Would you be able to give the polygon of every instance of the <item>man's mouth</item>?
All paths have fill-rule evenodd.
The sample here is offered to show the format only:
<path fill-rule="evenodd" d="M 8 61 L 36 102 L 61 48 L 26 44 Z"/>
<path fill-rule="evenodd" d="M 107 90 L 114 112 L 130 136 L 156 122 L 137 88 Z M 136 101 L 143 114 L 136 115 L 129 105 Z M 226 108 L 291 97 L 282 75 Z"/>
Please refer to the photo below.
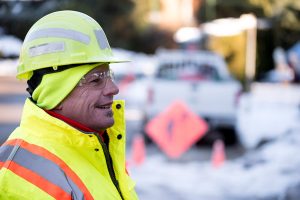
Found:
<path fill-rule="evenodd" d="M 95 106 L 97 107 L 97 108 L 105 110 L 106 109 L 111 109 L 112 105 L 112 103 L 111 102 L 104 104 Z"/>
<path fill-rule="evenodd" d="M 95 107 L 102 110 L 106 113 L 107 118 L 108 117 L 113 117 L 112 107 L 112 103 L 106 103 L 108 104 L 98 105 Z"/>
<path fill-rule="evenodd" d="M 111 105 L 107 106 L 98 106 L 98 108 L 103 109 L 110 109 L 111 107 Z"/>

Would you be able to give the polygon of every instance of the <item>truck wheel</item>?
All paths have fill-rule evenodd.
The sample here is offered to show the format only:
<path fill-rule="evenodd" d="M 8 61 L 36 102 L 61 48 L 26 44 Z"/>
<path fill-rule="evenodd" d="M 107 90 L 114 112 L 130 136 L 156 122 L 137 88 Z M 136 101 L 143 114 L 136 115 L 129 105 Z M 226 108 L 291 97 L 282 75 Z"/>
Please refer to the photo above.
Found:
<path fill-rule="evenodd" d="M 198 146 L 212 146 L 215 141 L 221 139 L 219 140 L 224 140 L 222 133 L 218 132 L 220 131 L 214 130 L 213 131 L 209 131 L 195 144 Z"/>
<path fill-rule="evenodd" d="M 148 136 L 145 130 L 145 128 L 148 122 L 148 120 L 149 119 L 145 118 L 142 120 L 141 127 L 141 132 L 144 138 L 145 144 L 148 145 L 146 144 L 151 144 L 153 143 L 152 139 Z"/>
<path fill-rule="evenodd" d="M 229 145 L 234 145 L 238 143 L 239 141 L 238 142 L 238 137 L 237 137 L 235 129 L 230 127 L 221 127 L 219 128 L 218 129 L 220 133 L 221 133 L 224 140 L 224 142 L 225 144 L 231 146 Z"/>

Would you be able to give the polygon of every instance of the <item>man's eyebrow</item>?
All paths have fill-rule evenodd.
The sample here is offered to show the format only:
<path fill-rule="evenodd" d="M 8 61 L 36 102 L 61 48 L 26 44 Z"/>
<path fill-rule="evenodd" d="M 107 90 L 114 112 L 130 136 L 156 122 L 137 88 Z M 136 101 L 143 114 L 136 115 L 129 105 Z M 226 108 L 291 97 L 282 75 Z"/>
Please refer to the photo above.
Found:
<path fill-rule="evenodd" d="M 85 75 L 85 77 L 90 77 L 96 74 L 106 73 L 111 70 L 108 70 L 110 69 L 102 71 L 97 71 L 91 72 Z"/>
<path fill-rule="evenodd" d="M 100 73 L 110 71 L 110 69 L 105 69 L 107 70 L 101 70 L 100 72 L 100 70 L 92 72 L 91 73 L 91 74 L 96 73 Z"/>

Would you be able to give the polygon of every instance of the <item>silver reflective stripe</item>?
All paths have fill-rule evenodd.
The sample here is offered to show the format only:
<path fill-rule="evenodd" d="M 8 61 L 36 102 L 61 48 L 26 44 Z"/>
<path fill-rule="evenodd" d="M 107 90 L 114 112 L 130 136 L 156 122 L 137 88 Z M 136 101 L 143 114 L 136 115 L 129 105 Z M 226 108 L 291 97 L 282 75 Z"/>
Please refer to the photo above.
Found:
<path fill-rule="evenodd" d="M 29 54 L 32 58 L 33 57 L 46 54 L 58 52 L 61 52 L 65 50 L 65 46 L 63 42 L 55 42 L 51 43 L 47 43 L 36 46 L 34 46 L 29 49 Z"/>
<path fill-rule="evenodd" d="M 53 184 L 57 185 L 58 186 L 63 190 L 68 193 L 71 194 L 74 199 L 84 199 L 84 195 L 80 189 L 78 187 L 65 173 L 57 164 L 52 161 L 38 155 L 34 154 L 27 150 L 21 147 L 19 147 L 19 148 L 13 159 L 13 161 L 19 165 L 28 169 L 44 178 Z M 7 154 L 8 149 L 12 150 L 16 149 L 13 147 L 7 147 L 9 148 L 4 148 L 3 152 L 5 152 L 3 155 Z M 2 152 L 0 150 L 0 156 L 2 162 L 2 158 L 1 154 Z M 3 160 L 3 163 L 4 162 L 11 159 L 8 158 L 7 160 Z"/>
<path fill-rule="evenodd" d="M 102 49 L 110 48 L 108 41 L 104 32 L 102 29 L 98 29 L 100 30 L 94 30 L 98 43 L 99 47 Z"/>
<path fill-rule="evenodd" d="M 41 29 L 29 34 L 28 38 L 25 39 L 29 41 L 41 38 L 55 37 L 60 38 L 64 38 L 74 40 L 82 43 L 89 44 L 90 41 L 90 37 L 87 35 L 81 32 L 69 29 L 59 28 L 48 28 L 44 29 Z"/>
<path fill-rule="evenodd" d="M 69 184 L 72 189 L 72 194 L 71 192 L 72 198 L 72 200 L 85 200 L 84 194 L 81 191 L 73 181 L 67 176 L 66 178 Z"/>
<path fill-rule="evenodd" d="M 3 145 L 5 146 L 1 146 L 0 149 L 0 162 L 6 162 L 4 161 L 8 160 L 8 158 L 12 152 L 14 148 L 13 146 L 9 146 Z"/>

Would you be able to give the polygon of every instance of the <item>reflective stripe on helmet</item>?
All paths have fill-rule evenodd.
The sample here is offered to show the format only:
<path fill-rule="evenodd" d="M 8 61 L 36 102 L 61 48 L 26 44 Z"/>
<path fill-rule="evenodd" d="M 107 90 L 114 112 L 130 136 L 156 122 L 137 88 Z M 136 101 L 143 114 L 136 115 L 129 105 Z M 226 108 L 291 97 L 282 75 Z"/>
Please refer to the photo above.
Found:
<path fill-rule="evenodd" d="M 51 53 L 64 51 L 65 50 L 65 46 L 63 42 L 54 42 L 52 43 L 48 43 L 36 46 L 31 47 L 29 50 L 29 55 L 32 57 L 41 55 Z"/>
<path fill-rule="evenodd" d="M 33 71 L 45 68 L 56 66 L 91 63 L 113 63 L 128 62 L 128 60 L 122 60 L 114 56 L 106 37 L 103 29 L 96 21 L 86 14 L 80 12 L 64 10 L 51 13 L 38 20 L 30 29 L 26 36 L 21 49 L 19 62 L 17 70 L 17 78 L 29 80 L 33 76 Z M 64 49 L 60 46 L 53 47 L 52 45 L 46 47 L 42 46 L 53 42 L 64 42 Z"/>
<path fill-rule="evenodd" d="M 40 188 L 57 199 L 58 195 L 71 196 L 77 199 L 93 199 L 86 187 L 75 173 L 58 157 L 47 150 L 34 144 L 30 144 L 23 140 L 16 139 L 14 140 L 10 140 L 3 144 L 0 149 L 0 162 L 2 162 L 3 166 L 23 178 Z M 13 150 L 17 148 L 17 152 Z M 51 171 L 51 174 L 48 173 Z M 30 175 L 27 173 L 30 172 Z"/>
<path fill-rule="evenodd" d="M 41 29 L 33 32 L 28 35 L 28 37 L 26 37 L 26 41 L 31 41 L 36 39 L 43 38 L 53 37 L 70 39 L 76 41 L 87 44 L 91 43 L 90 42 L 90 37 L 87 35 L 81 32 L 69 29 L 59 28 L 47 28 L 45 29 Z"/>
<path fill-rule="evenodd" d="M 94 30 L 97 40 L 99 47 L 102 49 L 110 48 L 107 38 L 103 30 L 101 29 L 97 30 Z"/>

